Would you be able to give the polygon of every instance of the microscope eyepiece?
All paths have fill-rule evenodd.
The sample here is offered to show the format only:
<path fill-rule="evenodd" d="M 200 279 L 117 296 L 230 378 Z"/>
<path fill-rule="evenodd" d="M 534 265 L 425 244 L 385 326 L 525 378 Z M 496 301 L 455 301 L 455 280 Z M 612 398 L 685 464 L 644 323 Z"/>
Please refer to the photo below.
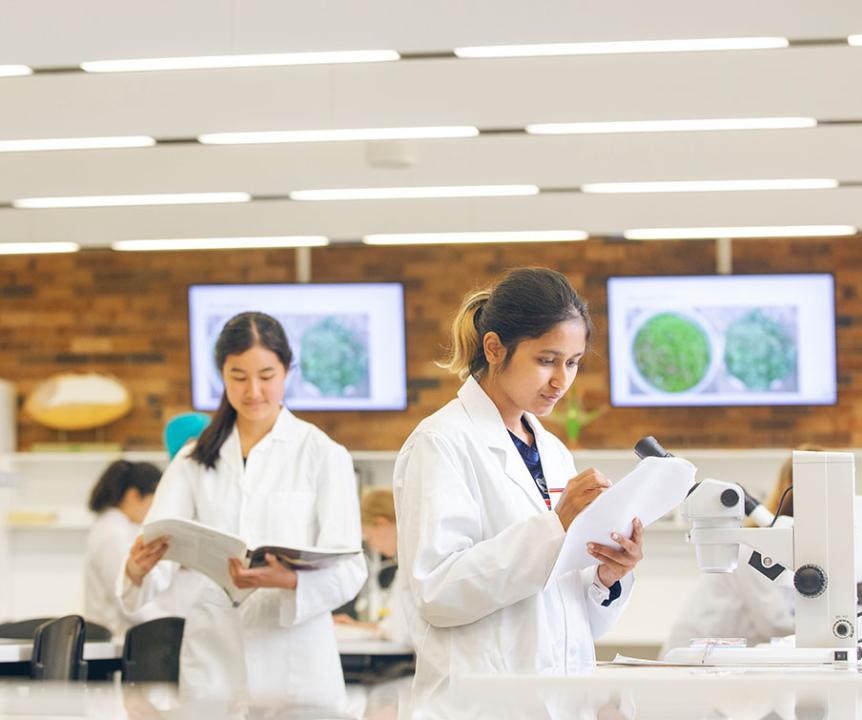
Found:
<path fill-rule="evenodd" d="M 652 436 L 646 436 L 637 442 L 634 448 L 636 455 L 642 459 L 648 457 L 673 457 L 673 455 L 663 448 L 659 442 Z"/>

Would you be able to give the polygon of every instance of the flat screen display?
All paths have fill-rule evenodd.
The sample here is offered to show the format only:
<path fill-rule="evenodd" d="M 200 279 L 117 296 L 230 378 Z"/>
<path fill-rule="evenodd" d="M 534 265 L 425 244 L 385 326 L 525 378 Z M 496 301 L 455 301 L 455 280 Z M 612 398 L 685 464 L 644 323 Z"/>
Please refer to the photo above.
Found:
<path fill-rule="evenodd" d="M 286 384 L 285 405 L 292 410 L 402 410 L 406 408 L 406 379 L 404 293 L 401 283 L 352 283 L 348 284 L 262 284 L 192 285 L 188 294 L 192 399 L 195 410 L 210 411 L 217 408 L 223 393 L 223 383 L 214 358 L 215 342 L 228 319 L 243 311 L 262 311 L 278 319 L 284 328 L 294 356 Z"/>
<path fill-rule="evenodd" d="M 621 406 L 732 406 L 755 405 L 829 405 L 837 401 L 835 338 L 834 280 L 832 274 L 618 277 L 608 279 L 608 324 L 612 405 Z"/>

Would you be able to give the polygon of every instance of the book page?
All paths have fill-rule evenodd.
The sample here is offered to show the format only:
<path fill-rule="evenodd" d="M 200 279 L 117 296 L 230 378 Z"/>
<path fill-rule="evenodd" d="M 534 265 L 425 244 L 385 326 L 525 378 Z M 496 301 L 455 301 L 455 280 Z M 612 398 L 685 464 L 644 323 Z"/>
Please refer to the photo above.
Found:
<path fill-rule="evenodd" d="M 262 546 L 249 553 L 249 567 L 257 567 L 267 564 L 264 555 L 267 553 L 275 555 L 284 565 L 295 570 L 311 570 L 329 566 L 341 559 L 360 553 L 361 549 L 343 548 L 310 548 L 300 547 Z"/>
<path fill-rule="evenodd" d="M 629 538 L 632 533 L 632 520 L 637 516 L 645 528 L 673 509 L 684 500 L 693 484 L 696 471 L 695 466 L 686 460 L 675 457 L 665 458 L 649 457 L 640 461 L 630 473 L 606 490 L 574 519 L 569 527 L 558 557 L 545 586 L 547 588 L 562 574 L 596 565 L 598 561 L 587 552 L 586 544 L 592 542 L 619 549 L 619 545 L 611 540 L 612 531 Z"/>
<path fill-rule="evenodd" d="M 242 539 L 228 533 L 224 533 L 197 522 L 181 519 L 164 519 L 145 524 L 142 530 L 144 542 L 150 542 L 162 536 L 169 537 L 169 547 L 164 559 L 172 560 L 202 573 L 222 587 L 234 603 L 240 603 L 253 589 L 241 590 L 234 585 L 228 569 L 228 558 L 235 558 L 244 560 L 246 555 L 246 546 Z"/>

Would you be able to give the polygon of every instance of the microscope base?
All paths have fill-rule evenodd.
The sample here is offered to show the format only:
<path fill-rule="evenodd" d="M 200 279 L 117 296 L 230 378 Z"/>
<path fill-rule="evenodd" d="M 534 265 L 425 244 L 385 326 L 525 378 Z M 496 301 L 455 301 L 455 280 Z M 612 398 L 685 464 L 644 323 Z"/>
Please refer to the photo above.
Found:
<path fill-rule="evenodd" d="M 775 646 L 752 647 L 748 648 L 709 645 L 700 647 L 674 648 L 665 655 L 664 662 L 671 664 L 707 666 L 762 666 L 766 665 L 789 666 L 832 665 L 838 667 L 854 667 L 858 665 L 857 648 L 802 648 Z"/>

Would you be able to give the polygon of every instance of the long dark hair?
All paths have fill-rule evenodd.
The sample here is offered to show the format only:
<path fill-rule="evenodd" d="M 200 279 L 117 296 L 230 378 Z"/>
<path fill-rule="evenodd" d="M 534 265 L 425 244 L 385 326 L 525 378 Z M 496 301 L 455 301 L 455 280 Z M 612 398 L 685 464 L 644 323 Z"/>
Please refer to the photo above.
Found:
<path fill-rule="evenodd" d="M 229 355 L 241 354 L 253 347 L 259 345 L 273 352 L 285 368 L 289 370 L 293 355 L 283 328 L 275 318 L 260 312 L 245 312 L 235 316 L 228 321 L 221 332 L 215 346 L 215 357 L 216 365 L 221 373 Z M 190 457 L 208 469 L 216 468 L 221 447 L 232 431 L 237 415 L 236 411 L 230 404 L 224 391 L 219 407 L 209 425 L 200 436 Z"/>
<path fill-rule="evenodd" d="M 560 273 L 546 268 L 519 268 L 509 271 L 496 285 L 467 294 L 452 324 L 450 355 L 447 361 L 439 366 L 458 374 L 462 380 L 471 375 L 479 377 L 489 368 L 482 342 L 487 332 L 496 332 L 506 349 L 505 365 L 509 362 L 521 340 L 540 337 L 562 321 L 579 320 L 584 323 L 588 342 L 592 333 L 592 323 L 586 302 L 572 287 L 567 278 Z"/>
<path fill-rule="evenodd" d="M 92 489 L 88 504 L 89 509 L 94 512 L 100 513 L 109 508 L 116 507 L 120 504 L 127 491 L 133 488 L 138 490 L 142 497 L 153 494 L 162 474 L 160 469 L 154 465 L 144 462 L 132 462 L 120 460 L 112 463 L 108 466 Z"/>

